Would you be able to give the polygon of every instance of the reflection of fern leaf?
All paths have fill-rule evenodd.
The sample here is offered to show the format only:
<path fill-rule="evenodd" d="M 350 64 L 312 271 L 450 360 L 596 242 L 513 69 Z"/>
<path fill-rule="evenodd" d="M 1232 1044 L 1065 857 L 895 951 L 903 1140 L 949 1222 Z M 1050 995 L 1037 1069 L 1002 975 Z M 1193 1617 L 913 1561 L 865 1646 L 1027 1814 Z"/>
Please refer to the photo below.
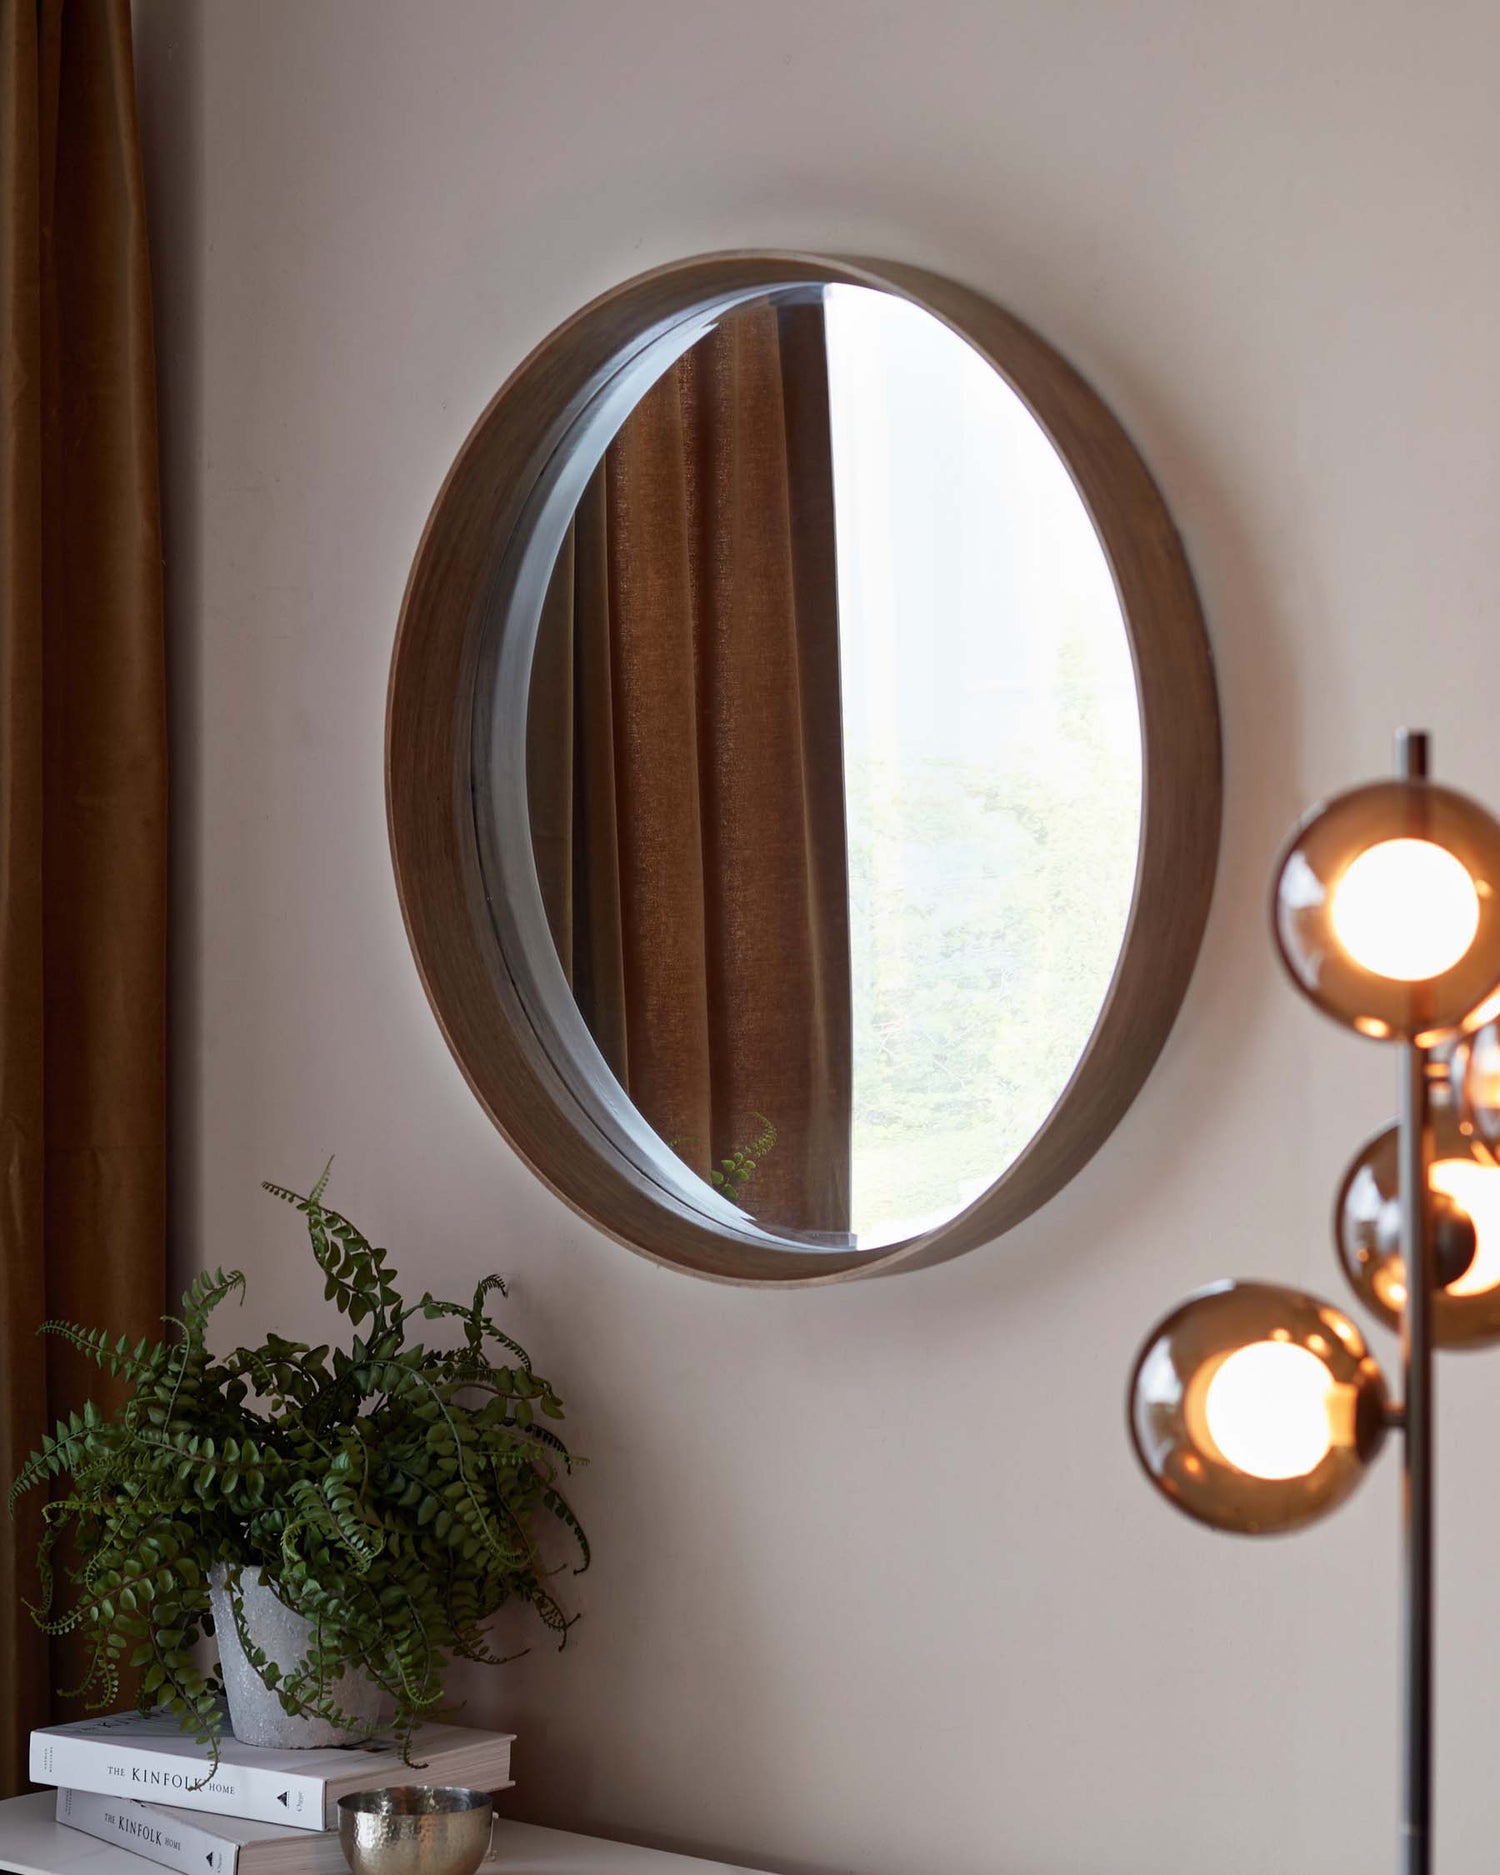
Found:
<path fill-rule="evenodd" d="M 778 1137 L 777 1129 L 772 1121 L 765 1115 L 757 1111 L 750 1117 L 762 1121 L 762 1129 L 746 1150 L 751 1157 L 758 1160 L 764 1158 L 776 1145 Z"/>

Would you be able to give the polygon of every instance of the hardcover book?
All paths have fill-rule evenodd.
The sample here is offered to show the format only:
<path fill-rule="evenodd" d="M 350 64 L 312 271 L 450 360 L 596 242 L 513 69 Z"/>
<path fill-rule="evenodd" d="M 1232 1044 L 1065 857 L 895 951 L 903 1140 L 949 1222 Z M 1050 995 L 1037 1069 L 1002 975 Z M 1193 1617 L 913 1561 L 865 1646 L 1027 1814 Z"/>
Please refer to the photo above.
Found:
<path fill-rule="evenodd" d="M 218 1767 L 210 1772 L 210 1751 L 182 1732 L 171 1714 L 132 1712 L 36 1730 L 31 1735 L 30 1774 L 33 1781 L 85 1792 L 166 1803 L 174 1807 L 322 1831 L 336 1826 L 338 1797 L 359 1790 L 416 1782 L 495 1790 L 509 1783 L 511 1735 L 433 1723 L 419 1727 L 412 1739 L 409 1765 L 393 1742 L 381 1739 L 321 1750 L 271 1750 L 244 1745 L 225 1732 Z"/>
<path fill-rule="evenodd" d="M 336 1829 L 313 1831 L 236 1817 L 210 1815 L 95 1793 L 61 1789 L 57 1793 L 56 1818 L 59 1823 L 120 1846 L 184 1875 L 347 1875 Z"/>

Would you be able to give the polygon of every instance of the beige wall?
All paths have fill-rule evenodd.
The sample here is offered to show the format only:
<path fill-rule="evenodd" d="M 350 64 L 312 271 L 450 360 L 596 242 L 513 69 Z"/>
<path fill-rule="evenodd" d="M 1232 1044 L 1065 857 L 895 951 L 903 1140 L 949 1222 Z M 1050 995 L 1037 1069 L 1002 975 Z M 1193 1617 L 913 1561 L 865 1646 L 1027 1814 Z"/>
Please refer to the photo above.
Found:
<path fill-rule="evenodd" d="M 321 1303 L 292 1219 L 256 1191 L 261 1177 L 306 1180 L 336 1150 L 336 1197 L 426 1282 L 462 1289 L 493 1266 L 515 1277 L 513 1321 L 563 1387 L 590 1468 L 576 1494 L 598 1545 L 574 1646 L 494 1676 L 472 1709 L 517 1726 L 523 1813 L 826 1875 L 1353 1873 L 1392 1865 L 1396 1796 L 1396 1463 L 1324 1529 L 1263 1545 L 1214 1538 L 1171 1516 L 1137 1481 L 1121 1427 L 1122 1385 L 1138 1333 L 1181 1292 L 1223 1273 L 1270 1273 L 1339 1295 L 1325 1235 L 1344 1160 L 1391 1109 L 1393 1065 L 1316 1018 L 1279 982 L 1265 933 L 1264 880 L 1280 835 L 1307 799 L 1382 766 L 1397 721 L 1428 723 L 1449 777 L 1499 797 L 1496 518 L 1500 510 L 1500 122 L 1492 99 L 1500 21 L 1489 4 L 1332 0 L 759 0 L 138 0 L 165 374 L 177 733 L 176 1252 L 245 1267 L 253 1280 L 235 1331 L 312 1326 Z M 974 282 L 1037 324 L 1114 402 L 1178 514 L 1200 579 L 1223 681 L 1229 770 L 1224 868 L 1202 963 L 1177 1029 L 1139 1104 L 1082 1177 L 1022 1230 L 948 1268 L 830 1293 L 751 1295 L 661 1273 L 594 1234 L 521 1168 L 471 1100 L 425 1006 L 396 911 L 383 822 L 380 739 L 387 663 L 404 576 L 437 484 L 476 413 L 523 351 L 580 302 L 634 270 L 696 249 L 792 243 L 913 259 Z M 1442 1846 L 1451 1868 L 1488 1868 L 1500 1833 L 1498 1356 L 1443 1365 Z"/>

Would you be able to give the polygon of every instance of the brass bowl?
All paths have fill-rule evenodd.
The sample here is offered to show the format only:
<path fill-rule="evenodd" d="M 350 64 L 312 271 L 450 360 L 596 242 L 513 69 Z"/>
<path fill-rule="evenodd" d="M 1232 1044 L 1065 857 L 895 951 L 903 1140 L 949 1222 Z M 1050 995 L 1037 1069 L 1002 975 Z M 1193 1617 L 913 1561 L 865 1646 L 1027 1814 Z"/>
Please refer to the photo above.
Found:
<path fill-rule="evenodd" d="M 491 1793 L 474 1789 L 414 1785 L 355 1792 L 338 1800 L 340 1846 L 353 1875 L 473 1875 L 488 1854 L 494 1822 Z"/>

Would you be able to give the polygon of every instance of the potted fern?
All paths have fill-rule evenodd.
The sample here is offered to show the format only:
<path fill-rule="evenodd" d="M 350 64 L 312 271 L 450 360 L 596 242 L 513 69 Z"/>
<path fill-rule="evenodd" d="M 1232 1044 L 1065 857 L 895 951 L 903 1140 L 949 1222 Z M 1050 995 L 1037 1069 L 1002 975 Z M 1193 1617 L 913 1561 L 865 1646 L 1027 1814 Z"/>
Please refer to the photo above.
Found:
<path fill-rule="evenodd" d="M 587 1540 L 559 1485 L 575 1461 L 550 1422 L 562 1419 L 561 1401 L 491 1312 L 505 1285 L 494 1275 L 479 1282 L 471 1302 L 402 1301 L 387 1255 L 324 1202 L 328 1171 L 308 1195 L 265 1187 L 302 1213 L 328 1298 L 354 1331 L 347 1346 L 315 1345 L 278 1336 L 216 1357 L 206 1343 L 212 1312 L 246 1283 L 238 1270 L 195 1277 L 163 1341 L 135 1344 L 69 1323 L 44 1325 L 131 1386 L 126 1405 L 109 1415 L 89 1404 L 60 1423 L 16 1475 L 9 1498 L 56 1478 L 66 1481 L 46 1507 L 34 1619 L 51 1634 L 82 1629 L 92 1643 L 84 1694 L 96 1710 L 117 1704 L 122 1667 L 138 1671 L 142 1706 L 164 1706 L 216 1753 L 226 1691 L 233 1731 L 253 1743 L 318 1744 L 364 1735 L 386 1724 L 406 1746 L 416 1725 L 440 1707 L 450 1657 L 502 1664 L 485 1640 L 488 1619 L 506 1603 L 526 1603 L 562 1645 L 571 1621 L 554 1595 L 543 1542 L 559 1532 L 576 1544 L 578 1571 L 588 1566 Z M 415 1321 L 456 1323 L 457 1346 L 433 1347 L 408 1335 Z M 217 1631 L 221 1667 L 201 1663 L 199 1642 Z"/>

